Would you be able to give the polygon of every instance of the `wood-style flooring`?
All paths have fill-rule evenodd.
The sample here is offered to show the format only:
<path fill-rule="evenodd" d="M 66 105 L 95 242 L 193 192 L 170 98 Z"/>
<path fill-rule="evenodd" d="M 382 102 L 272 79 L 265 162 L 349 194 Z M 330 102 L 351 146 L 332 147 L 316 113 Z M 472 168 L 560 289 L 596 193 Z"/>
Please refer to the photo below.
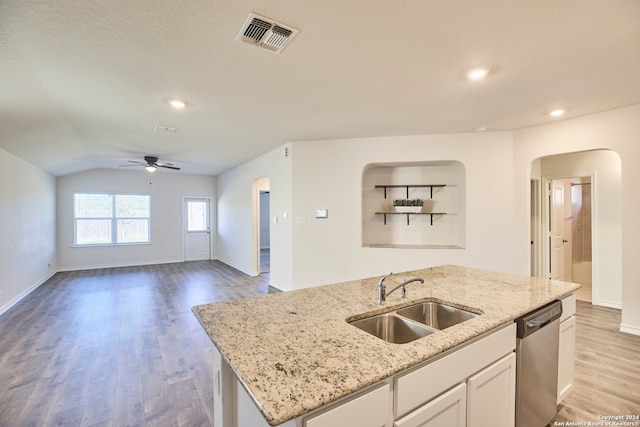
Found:
<path fill-rule="evenodd" d="M 595 306 L 583 301 L 577 301 L 575 379 L 573 390 L 559 407 L 559 411 L 554 421 L 559 425 L 571 421 L 596 423 L 600 421 L 599 416 L 616 415 L 633 415 L 640 416 L 640 336 L 620 332 L 621 310 Z M 622 421 L 637 422 L 640 426 L 640 419 Z"/>
<path fill-rule="evenodd" d="M 212 343 L 191 312 L 191 306 L 207 303 L 268 293 L 268 280 L 264 276 L 250 277 L 214 260 L 163 265 L 58 273 L 10 310 L 0 317 L 0 426 L 211 426 L 213 402 Z"/>
<path fill-rule="evenodd" d="M 268 293 L 268 275 L 249 277 L 215 260 L 171 264 L 59 273 L 0 317 L 0 426 L 211 426 L 213 417 L 212 344 L 190 310 L 194 305 Z M 577 329 L 576 379 L 574 390 L 561 407 L 556 421 L 597 421 L 597 415 L 640 414 L 640 337 L 619 333 L 620 311 L 578 302 Z"/>

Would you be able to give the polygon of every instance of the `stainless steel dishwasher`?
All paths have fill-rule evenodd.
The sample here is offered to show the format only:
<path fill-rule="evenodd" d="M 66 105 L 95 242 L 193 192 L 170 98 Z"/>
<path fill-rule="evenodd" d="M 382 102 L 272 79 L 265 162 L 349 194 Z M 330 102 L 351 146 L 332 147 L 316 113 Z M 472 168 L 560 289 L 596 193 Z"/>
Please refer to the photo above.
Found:
<path fill-rule="evenodd" d="M 555 417 L 557 410 L 558 356 L 559 348 L 559 319 L 562 313 L 562 305 L 560 301 L 555 301 L 517 319 L 516 364 L 516 427 L 545 427 Z"/>

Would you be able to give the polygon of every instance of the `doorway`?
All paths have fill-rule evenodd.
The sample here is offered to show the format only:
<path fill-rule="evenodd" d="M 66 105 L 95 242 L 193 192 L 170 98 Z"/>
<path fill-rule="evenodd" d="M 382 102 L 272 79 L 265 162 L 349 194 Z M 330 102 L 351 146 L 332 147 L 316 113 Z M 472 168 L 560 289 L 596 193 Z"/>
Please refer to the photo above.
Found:
<path fill-rule="evenodd" d="M 211 259 L 210 209 L 211 203 L 210 198 L 194 198 L 184 198 L 183 213 L 184 257 L 185 261 L 207 260 Z"/>
<path fill-rule="evenodd" d="M 260 256 L 259 273 L 261 274 L 270 272 L 270 192 L 263 189 L 260 193 L 260 205 L 259 209 L 260 217 L 260 227 L 259 238 Z"/>
<path fill-rule="evenodd" d="M 586 294 L 578 297 L 594 304 L 619 309 L 622 305 L 622 267 L 621 263 L 622 241 L 622 189 L 620 156 L 613 150 L 591 150 L 585 151 L 552 155 L 539 158 L 532 162 L 531 179 L 540 181 L 540 192 L 536 196 L 540 202 L 539 215 L 534 215 L 532 206 L 531 222 L 539 221 L 540 226 L 538 230 L 531 224 L 531 240 L 536 243 L 532 249 L 532 275 L 547 278 L 561 278 L 584 284 L 581 292 Z M 589 278 L 592 286 L 589 291 Z M 554 212 L 554 204 L 558 207 Z"/>
<path fill-rule="evenodd" d="M 577 299 L 592 303 L 592 211 L 591 176 L 556 179 L 547 182 L 550 189 L 548 223 L 550 228 L 549 237 L 550 256 L 549 277 L 553 279 L 580 283 L 583 287 L 576 293 Z"/>
<path fill-rule="evenodd" d="M 262 177 L 255 180 L 253 184 L 253 250 L 253 270 L 255 275 L 269 274 L 271 269 L 271 253 L 270 206 L 271 196 L 270 181 L 268 177 Z"/>

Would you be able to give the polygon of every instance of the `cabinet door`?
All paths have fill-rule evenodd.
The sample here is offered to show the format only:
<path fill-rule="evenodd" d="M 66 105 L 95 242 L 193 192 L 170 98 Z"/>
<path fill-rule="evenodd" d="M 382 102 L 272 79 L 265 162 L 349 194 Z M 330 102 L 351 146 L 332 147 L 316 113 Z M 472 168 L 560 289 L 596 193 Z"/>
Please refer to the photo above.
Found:
<path fill-rule="evenodd" d="M 363 394 L 355 398 L 344 403 L 338 404 L 326 411 L 318 415 L 312 416 L 305 420 L 305 427 L 351 427 L 355 426 L 370 427 L 385 427 L 390 416 L 390 409 L 391 401 L 390 388 L 388 384 L 384 384 L 378 388 Z"/>
<path fill-rule="evenodd" d="M 516 358 L 515 353 L 511 353 L 468 379 L 467 412 L 467 427 L 513 427 L 515 422 L 515 388 Z"/>
<path fill-rule="evenodd" d="M 466 384 L 462 383 L 451 390 L 443 394 L 422 406 L 394 423 L 394 427 L 440 427 L 444 426 L 451 427 L 464 427 L 466 422 Z"/>
<path fill-rule="evenodd" d="M 572 388 L 575 368 L 575 328 L 576 326 L 575 317 L 571 317 L 560 324 L 559 343 L 558 376 L 558 383 L 557 402 L 558 404 L 568 395 Z"/>

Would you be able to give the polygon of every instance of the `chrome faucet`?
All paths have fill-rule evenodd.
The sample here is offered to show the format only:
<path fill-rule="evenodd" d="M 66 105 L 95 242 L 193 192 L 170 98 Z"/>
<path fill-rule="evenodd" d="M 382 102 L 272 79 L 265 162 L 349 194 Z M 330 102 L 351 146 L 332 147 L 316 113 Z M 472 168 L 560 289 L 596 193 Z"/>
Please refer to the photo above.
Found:
<path fill-rule="evenodd" d="M 406 280 L 401 283 L 388 292 L 386 292 L 386 288 L 385 279 L 392 275 L 394 273 L 390 273 L 381 278 L 378 284 L 378 304 L 381 305 L 386 302 L 386 297 L 392 293 L 399 288 L 402 288 L 402 294 L 401 298 L 404 300 L 407 294 L 405 286 L 410 283 L 418 281 L 424 283 L 424 278 L 415 278 Z"/>

